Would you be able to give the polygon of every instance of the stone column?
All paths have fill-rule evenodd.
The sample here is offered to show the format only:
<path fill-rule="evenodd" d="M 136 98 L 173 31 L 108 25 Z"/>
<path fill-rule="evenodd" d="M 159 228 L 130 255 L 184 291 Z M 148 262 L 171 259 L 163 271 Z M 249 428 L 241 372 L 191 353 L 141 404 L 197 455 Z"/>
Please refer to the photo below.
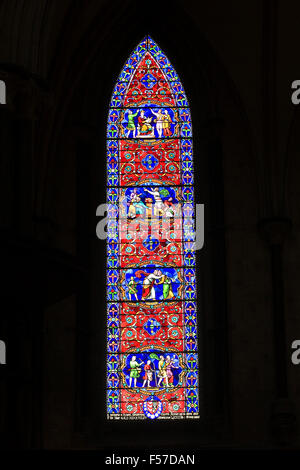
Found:
<path fill-rule="evenodd" d="M 282 445 L 289 443 L 295 430 L 296 418 L 291 401 L 289 399 L 287 372 L 287 359 L 285 324 L 285 307 L 284 290 L 283 267 L 283 253 L 284 243 L 292 228 L 292 224 L 290 219 L 282 217 L 274 217 L 261 220 L 259 224 L 259 229 L 263 238 L 267 243 L 270 253 L 273 304 L 273 323 L 274 345 L 275 399 L 272 404 L 271 419 L 271 430 L 276 442 Z"/>
<path fill-rule="evenodd" d="M 2 190 L 2 197 L 5 202 L 5 216 L 0 225 L 14 232 L 14 236 L 30 238 L 33 234 L 34 193 L 35 161 L 35 137 L 38 119 L 48 96 L 40 80 L 30 75 L 23 69 L 13 66 L 7 66 L 0 69 L 0 79 L 6 83 L 6 105 L 0 105 L 1 139 L 1 151 L 2 181 L 4 186 Z"/>

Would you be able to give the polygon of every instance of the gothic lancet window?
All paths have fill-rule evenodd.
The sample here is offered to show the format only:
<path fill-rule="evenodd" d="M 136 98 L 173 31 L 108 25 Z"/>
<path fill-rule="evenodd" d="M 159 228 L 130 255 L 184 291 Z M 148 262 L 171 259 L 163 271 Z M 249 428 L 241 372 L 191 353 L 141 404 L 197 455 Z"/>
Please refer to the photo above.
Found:
<path fill-rule="evenodd" d="M 107 419 L 154 419 L 199 418 L 196 292 L 194 238 L 194 217 L 192 131 L 190 111 L 183 87 L 174 69 L 165 55 L 148 35 L 135 49 L 124 66 L 116 84 L 110 104 L 107 131 L 107 198 L 108 202 L 107 279 Z"/>
<path fill-rule="evenodd" d="M 6 85 L 4 81 L 2 80 L 0 80 L 0 104 L 6 104 Z"/>

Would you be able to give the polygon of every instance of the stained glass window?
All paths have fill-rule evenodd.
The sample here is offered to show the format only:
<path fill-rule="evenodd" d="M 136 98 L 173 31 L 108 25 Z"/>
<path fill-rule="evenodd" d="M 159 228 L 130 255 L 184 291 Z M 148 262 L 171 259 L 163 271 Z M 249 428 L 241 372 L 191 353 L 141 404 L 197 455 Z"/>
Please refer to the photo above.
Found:
<path fill-rule="evenodd" d="M 190 111 L 185 93 L 178 76 L 166 56 L 148 35 L 135 49 L 124 66 L 114 89 L 109 110 L 107 132 L 107 198 L 108 202 L 107 279 L 107 413 L 108 419 L 142 419 L 199 418 L 195 259 L 192 131 Z"/>

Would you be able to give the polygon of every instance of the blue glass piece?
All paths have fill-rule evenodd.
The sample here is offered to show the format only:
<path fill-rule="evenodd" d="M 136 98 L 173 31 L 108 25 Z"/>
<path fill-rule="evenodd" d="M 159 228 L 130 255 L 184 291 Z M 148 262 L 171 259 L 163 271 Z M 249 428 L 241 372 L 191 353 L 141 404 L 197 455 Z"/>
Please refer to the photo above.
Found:
<path fill-rule="evenodd" d="M 111 104 L 112 107 L 120 107 L 122 104 L 122 98 L 123 97 L 119 96 L 116 95 L 112 97 Z"/>
<path fill-rule="evenodd" d="M 108 124 L 113 123 L 117 123 L 120 117 L 120 110 L 119 110 L 114 109 L 110 110 L 108 118 Z"/>
<path fill-rule="evenodd" d="M 141 162 L 143 166 L 149 170 L 152 170 L 158 166 L 159 162 L 159 161 L 155 156 L 151 154 L 147 154 L 142 160 Z"/>
<path fill-rule="evenodd" d="M 187 172 L 183 172 L 182 177 L 182 184 L 185 185 L 193 185 L 194 183 L 194 178 L 193 173 L 189 172 L 191 171 L 185 171 Z"/>
<path fill-rule="evenodd" d="M 196 338 L 190 337 L 188 335 L 185 341 L 186 349 L 188 351 L 196 351 L 197 349 L 197 343 Z"/>
<path fill-rule="evenodd" d="M 182 171 L 184 172 L 188 172 L 192 173 L 193 171 L 193 165 L 192 160 L 187 157 L 189 156 L 182 155 Z"/>
<path fill-rule="evenodd" d="M 150 73 L 147 73 L 141 80 L 141 82 L 145 87 L 149 89 L 153 88 L 153 86 L 157 83 L 157 79 Z"/>
<path fill-rule="evenodd" d="M 184 310 L 185 308 L 185 314 L 186 322 L 190 320 L 196 320 L 196 303 L 194 302 L 186 302 L 185 305 Z"/>
<path fill-rule="evenodd" d="M 108 304 L 108 321 L 110 322 L 114 321 L 117 327 L 118 325 L 119 327 L 119 308 L 118 304 Z"/>
<path fill-rule="evenodd" d="M 183 201 L 189 203 L 193 204 L 194 203 L 193 192 L 192 188 L 190 188 L 185 187 L 182 191 Z"/>
<path fill-rule="evenodd" d="M 115 338 L 110 338 L 108 334 L 107 349 L 107 351 L 110 353 L 117 353 L 119 350 L 119 340 Z"/>
<path fill-rule="evenodd" d="M 188 123 L 182 123 L 181 126 L 181 136 L 187 138 L 185 137 L 190 137 L 192 136 L 192 132 L 191 125 Z"/>
<path fill-rule="evenodd" d="M 193 413 L 194 413 L 198 412 L 199 408 L 198 397 L 198 392 L 197 388 L 188 388 L 187 391 L 187 411 Z"/>
<path fill-rule="evenodd" d="M 190 353 L 186 355 L 186 361 L 187 367 L 188 369 L 197 370 L 198 368 L 198 359 L 196 354 L 195 354 Z"/>
<path fill-rule="evenodd" d="M 108 284 L 111 285 L 115 285 L 117 282 L 119 278 L 119 274 L 118 270 L 108 270 L 107 275 Z"/>
<path fill-rule="evenodd" d="M 108 267 L 111 268 L 118 268 L 119 266 L 119 258 L 116 256 L 111 255 L 108 260 Z"/>
<path fill-rule="evenodd" d="M 191 119 L 189 110 L 186 108 L 182 108 L 184 109 L 179 109 L 179 114 L 181 122 L 186 122 L 190 124 L 191 124 Z"/>
<path fill-rule="evenodd" d="M 195 371 L 191 371 L 187 373 L 186 378 L 186 386 L 189 387 L 196 387 L 198 384 L 198 377 L 196 372 Z"/>
<path fill-rule="evenodd" d="M 112 125 L 108 125 L 107 132 L 107 137 L 110 138 L 117 138 L 119 134 L 119 127 L 115 124 L 110 124 Z"/>
<path fill-rule="evenodd" d="M 108 374 L 114 372 L 118 372 L 119 364 L 119 356 L 117 355 L 113 355 L 109 354 L 107 358 L 107 370 Z"/>
<path fill-rule="evenodd" d="M 194 217 L 194 205 L 189 203 L 184 203 L 182 209 L 183 216 L 186 218 L 190 218 Z"/>
<path fill-rule="evenodd" d="M 185 270 L 184 268 L 184 273 L 185 283 L 191 284 L 191 282 L 194 286 L 195 282 L 195 269 L 190 268 L 186 268 Z"/>
<path fill-rule="evenodd" d="M 159 240 L 150 235 L 142 242 L 143 244 L 147 250 L 152 251 L 153 251 L 159 246 L 160 242 Z"/>
<path fill-rule="evenodd" d="M 115 301 L 119 300 L 119 295 L 118 288 L 115 286 L 108 285 L 107 288 L 107 300 L 110 301 Z"/>
<path fill-rule="evenodd" d="M 185 288 L 184 295 L 186 299 L 195 299 L 196 297 L 196 291 L 194 286 L 192 285 L 187 285 L 189 286 L 185 286 Z"/>
<path fill-rule="evenodd" d="M 118 199 L 118 190 L 113 188 L 108 188 L 107 193 L 108 204 L 109 203 L 117 203 Z"/>
<path fill-rule="evenodd" d="M 107 386 L 110 388 L 117 388 L 119 385 L 119 377 L 117 373 L 112 373 L 108 375 L 107 380 Z"/>
<path fill-rule="evenodd" d="M 149 318 L 145 324 L 143 326 L 144 330 L 149 334 L 153 336 L 160 330 L 161 326 L 161 325 L 157 320 L 153 318 Z"/>
<path fill-rule="evenodd" d="M 110 186 L 117 186 L 119 181 L 119 179 L 117 175 L 113 174 L 109 174 L 107 180 L 107 185 Z"/>
<path fill-rule="evenodd" d="M 116 204 L 108 204 L 107 207 L 107 214 L 110 219 L 117 219 L 118 213 L 118 205 Z"/>

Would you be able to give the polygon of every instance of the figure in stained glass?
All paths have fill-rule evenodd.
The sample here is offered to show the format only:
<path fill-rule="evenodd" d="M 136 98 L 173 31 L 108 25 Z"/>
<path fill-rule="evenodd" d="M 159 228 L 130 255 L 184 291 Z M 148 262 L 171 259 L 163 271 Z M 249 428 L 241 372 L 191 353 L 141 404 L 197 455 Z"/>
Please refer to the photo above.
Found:
<path fill-rule="evenodd" d="M 136 272 L 136 277 L 140 278 L 141 276 L 145 276 L 144 279 L 143 283 L 141 300 L 156 300 L 155 281 L 162 278 L 164 276 L 163 275 L 160 270 L 156 270 L 152 273 L 148 274 L 148 273 L 141 270 Z"/>
<path fill-rule="evenodd" d="M 164 214 L 168 217 L 174 217 L 175 213 L 175 210 L 173 202 L 173 198 L 171 197 L 167 199 L 169 200 L 165 200 L 164 203 Z"/>
<path fill-rule="evenodd" d="M 128 112 L 127 121 L 128 119 L 127 126 L 127 138 L 129 138 L 131 133 L 134 138 L 136 137 L 136 126 L 134 120 L 134 118 L 138 115 L 139 111 L 138 111 L 135 113 L 134 114 L 132 110 L 129 110 Z"/>
<path fill-rule="evenodd" d="M 149 359 L 144 367 L 145 374 L 144 375 L 144 380 L 143 387 L 145 387 L 147 382 L 147 385 L 149 388 L 153 379 L 153 372 L 151 360 Z"/>
<path fill-rule="evenodd" d="M 154 215 L 160 216 L 163 212 L 164 207 L 163 203 L 159 189 L 155 188 L 154 189 L 154 190 L 146 188 L 144 190 L 153 196 L 155 201 L 154 208 Z"/>
<path fill-rule="evenodd" d="M 130 281 L 128 283 L 129 299 L 132 300 L 138 300 L 137 292 L 138 292 L 136 287 L 137 283 L 135 281 L 133 276 L 131 276 Z"/>
<path fill-rule="evenodd" d="M 175 365 L 175 363 L 174 359 L 170 359 L 172 358 L 168 355 L 167 354 L 165 365 L 167 380 L 167 385 L 173 387 L 174 385 L 174 377 L 172 369 L 177 368 L 175 369 L 179 368 Z"/>
<path fill-rule="evenodd" d="M 162 275 L 159 281 L 156 282 L 163 285 L 163 297 L 165 300 L 172 299 L 174 296 L 172 289 L 172 282 L 169 276 L 165 274 L 163 275 Z"/>
<path fill-rule="evenodd" d="M 140 376 L 141 372 L 141 364 L 142 366 L 143 362 L 138 363 L 136 360 L 136 356 L 132 356 L 132 358 L 130 362 L 130 387 L 132 387 L 132 380 L 133 382 L 133 387 L 136 387 L 137 385 L 137 380 Z"/>
<path fill-rule="evenodd" d="M 171 124 L 172 120 L 167 110 L 165 110 L 163 111 L 162 120 L 162 126 L 163 132 L 165 137 L 168 137 L 172 135 L 171 128 Z"/>
<path fill-rule="evenodd" d="M 166 368 L 166 363 L 164 358 L 161 354 L 158 364 L 158 374 L 159 380 L 157 386 L 160 387 L 162 381 L 164 381 L 167 387 L 168 385 L 168 380 Z"/>
<path fill-rule="evenodd" d="M 155 112 L 153 109 L 152 112 L 156 117 L 156 127 L 159 138 L 163 137 L 162 136 L 163 131 L 164 117 L 162 113 L 162 110 L 159 109 L 158 112 Z"/>
<path fill-rule="evenodd" d="M 152 117 L 148 117 L 145 115 L 145 111 L 141 108 L 140 113 L 138 119 L 139 128 L 138 133 L 138 137 L 154 137 L 154 128 L 151 122 L 153 118 Z"/>

